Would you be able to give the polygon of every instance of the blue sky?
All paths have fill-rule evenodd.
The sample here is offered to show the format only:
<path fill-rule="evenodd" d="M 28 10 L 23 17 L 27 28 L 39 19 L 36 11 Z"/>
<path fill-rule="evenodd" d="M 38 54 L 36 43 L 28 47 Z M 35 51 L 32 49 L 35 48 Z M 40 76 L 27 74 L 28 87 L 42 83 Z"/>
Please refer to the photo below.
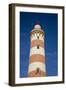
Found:
<path fill-rule="evenodd" d="M 58 21 L 58 16 L 57 14 L 43 13 L 38 13 L 24 12 L 20 12 L 20 77 L 27 77 L 28 75 L 28 69 L 29 61 L 30 45 L 30 33 L 36 23 L 36 22 L 40 22 L 39 23 L 44 31 L 45 33 L 45 47 L 46 63 L 46 70 L 47 76 L 56 76 L 58 72 L 58 66 L 57 51 L 58 53 L 57 49 L 58 35 L 58 28 L 57 24 L 58 26 L 58 22 L 57 19 Z"/>

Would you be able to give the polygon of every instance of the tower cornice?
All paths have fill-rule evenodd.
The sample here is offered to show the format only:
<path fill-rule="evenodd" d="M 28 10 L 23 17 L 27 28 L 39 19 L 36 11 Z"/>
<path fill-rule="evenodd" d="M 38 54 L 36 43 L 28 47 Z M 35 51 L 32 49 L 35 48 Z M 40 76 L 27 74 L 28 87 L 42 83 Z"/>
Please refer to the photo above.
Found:
<path fill-rule="evenodd" d="M 38 29 L 34 29 L 30 32 L 30 36 L 31 35 L 35 33 L 39 33 L 44 35 L 45 34 L 43 30 Z"/>

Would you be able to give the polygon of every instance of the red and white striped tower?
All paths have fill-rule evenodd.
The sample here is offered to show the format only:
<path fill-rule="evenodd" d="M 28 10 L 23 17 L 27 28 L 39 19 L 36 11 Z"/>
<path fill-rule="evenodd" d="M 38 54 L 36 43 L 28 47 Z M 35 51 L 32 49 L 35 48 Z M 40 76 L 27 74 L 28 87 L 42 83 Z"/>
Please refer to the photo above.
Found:
<path fill-rule="evenodd" d="M 30 36 L 31 41 L 30 54 L 29 66 L 28 73 L 28 77 L 37 77 L 46 76 L 45 62 L 45 54 L 44 41 L 44 31 L 42 30 L 40 25 L 38 24 L 37 24 L 33 27 L 35 28 L 31 31 Z"/>

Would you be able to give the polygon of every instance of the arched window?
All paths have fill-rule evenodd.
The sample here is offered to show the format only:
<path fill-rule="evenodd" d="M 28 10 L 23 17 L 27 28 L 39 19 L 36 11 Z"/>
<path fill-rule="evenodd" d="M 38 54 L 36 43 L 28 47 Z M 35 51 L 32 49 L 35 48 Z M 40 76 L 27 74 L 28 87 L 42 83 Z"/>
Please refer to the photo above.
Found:
<path fill-rule="evenodd" d="M 39 39 L 39 36 L 36 37 Z"/>
<path fill-rule="evenodd" d="M 36 70 L 36 74 L 40 73 L 40 68 L 37 68 Z"/>
<path fill-rule="evenodd" d="M 37 45 L 37 49 L 39 49 L 39 45 Z"/>

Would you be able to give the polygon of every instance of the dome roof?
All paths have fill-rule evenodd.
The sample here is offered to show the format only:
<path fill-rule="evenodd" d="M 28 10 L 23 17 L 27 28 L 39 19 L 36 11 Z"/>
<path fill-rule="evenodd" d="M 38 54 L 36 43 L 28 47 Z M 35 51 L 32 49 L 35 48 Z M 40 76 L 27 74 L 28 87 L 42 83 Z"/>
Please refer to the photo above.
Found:
<path fill-rule="evenodd" d="M 36 29 L 41 29 L 41 26 L 38 24 L 33 27 Z"/>
<path fill-rule="evenodd" d="M 35 32 L 39 32 L 44 34 L 44 32 L 39 24 L 34 25 L 34 27 L 31 32 L 31 33 Z"/>

